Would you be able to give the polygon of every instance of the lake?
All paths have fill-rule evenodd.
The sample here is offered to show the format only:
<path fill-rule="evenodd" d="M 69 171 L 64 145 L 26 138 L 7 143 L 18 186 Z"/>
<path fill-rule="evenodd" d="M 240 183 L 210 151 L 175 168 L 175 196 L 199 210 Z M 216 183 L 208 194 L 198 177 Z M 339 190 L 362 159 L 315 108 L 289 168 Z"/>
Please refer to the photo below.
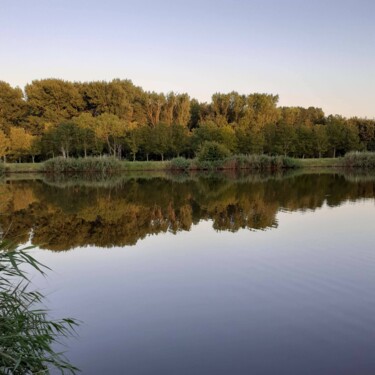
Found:
<path fill-rule="evenodd" d="M 77 337 L 68 341 L 67 357 L 86 374 L 206 374 L 286 374 L 291 375 L 375 374 L 375 175 L 356 175 L 340 173 L 298 173 L 281 175 L 233 175 L 223 174 L 173 175 L 157 174 L 121 176 L 104 179 L 97 177 L 77 177 L 17 176 L 0 181 L 1 210 L 0 225 L 7 237 L 20 244 L 32 242 L 37 248 L 31 252 L 37 259 L 51 268 L 47 278 L 34 274 L 32 282 L 48 296 L 47 305 L 54 317 L 72 316 L 82 321 Z"/>

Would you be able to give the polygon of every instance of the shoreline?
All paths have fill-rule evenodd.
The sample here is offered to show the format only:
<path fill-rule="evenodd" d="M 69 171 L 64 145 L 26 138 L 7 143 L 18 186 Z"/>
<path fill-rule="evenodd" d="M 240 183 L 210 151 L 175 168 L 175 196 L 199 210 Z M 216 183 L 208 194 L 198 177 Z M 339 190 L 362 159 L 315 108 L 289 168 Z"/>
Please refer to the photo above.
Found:
<path fill-rule="evenodd" d="M 167 171 L 173 170 L 172 169 L 169 161 L 129 161 L 121 161 L 122 167 L 118 172 L 144 172 Z M 344 168 L 342 162 L 343 158 L 316 158 L 312 159 L 294 159 L 298 165 L 297 169 L 315 169 L 324 167 L 325 168 Z M 5 169 L 4 174 L 17 174 L 38 173 L 49 174 L 50 172 L 43 170 L 44 162 L 40 162 L 38 163 L 7 163 L 4 165 Z M 235 170 L 235 168 L 222 168 L 219 170 Z M 194 168 L 192 171 L 204 170 L 205 169 Z M 251 170 L 251 168 L 241 168 L 241 170 Z M 79 173 L 83 173 L 86 171 L 79 171 Z"/>

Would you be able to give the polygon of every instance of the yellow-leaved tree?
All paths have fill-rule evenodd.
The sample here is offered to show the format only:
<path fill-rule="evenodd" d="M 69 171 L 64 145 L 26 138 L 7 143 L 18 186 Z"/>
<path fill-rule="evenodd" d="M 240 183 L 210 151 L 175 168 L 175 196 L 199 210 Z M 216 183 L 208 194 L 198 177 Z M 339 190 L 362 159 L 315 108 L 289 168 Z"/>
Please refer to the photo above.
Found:
<path fill-rule="evenodd" d="M 29 155 L 32 145 L 33 145 L 34 137 L 26 132 L 23 128 L 15 127 L 10 127 L 10 153 L 15 159 L 19 159 L 20 163 L 23 155 Z"/>
<path fill-rule="evenodd" d="M 5 163 L 6 161 L 6 156 L 8 153 L 10 145 L 10 140 L 2 130 L 0 130 L 0 157 L 2 157 L 4 161 Z"/>

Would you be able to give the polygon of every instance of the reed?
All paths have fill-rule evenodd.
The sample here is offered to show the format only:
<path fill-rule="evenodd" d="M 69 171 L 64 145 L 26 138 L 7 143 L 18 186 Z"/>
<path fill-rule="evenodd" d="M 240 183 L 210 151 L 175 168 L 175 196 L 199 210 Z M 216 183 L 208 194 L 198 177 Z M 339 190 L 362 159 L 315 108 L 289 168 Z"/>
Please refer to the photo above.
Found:
<path fill-rule="evenodd" d="M 344 156 L 343 163 L 345 167 L 350 168 L 371 169 L 371 170 L 375 169 L 375 152 L 349 152 Z"/>
<path fill-rule="evenodd" d="M 70 364 L 63 354 L 55 351 L 53 347 L 56 343 L 60 343 L 62 339 L 66 338 L 74 334 L 77 323 L 74 319 L 67 318 L 59 320 L 49 320 L 48 311 L 42 308 L 44 297 L 40 292 L 30 289 L 30 283 L 23 269 L 25 265 L 30 266 L 43 274 L 45 267 L 28 254 L 28 248 L 20 249 L 15 248 L 3 239 L 0 243 L 0 373 L 8 375 L 35 374 L 49 374 L 52 369 L 57 369 L 63 374 L 69 373 L 74 374 L 79 371 L 76 367 Z"/>
<path fill-rule="evenodd" d="M 118 159 L 110 157 L 98 157 L 76 158 L 69 158 L 57 157 L 46 161 L 43 166 L 43 171 L 49 173 L 73 173 L 80 172 L 97 173 L 110 174 L 115 172 L 121 170 L 121 163 Z"/>

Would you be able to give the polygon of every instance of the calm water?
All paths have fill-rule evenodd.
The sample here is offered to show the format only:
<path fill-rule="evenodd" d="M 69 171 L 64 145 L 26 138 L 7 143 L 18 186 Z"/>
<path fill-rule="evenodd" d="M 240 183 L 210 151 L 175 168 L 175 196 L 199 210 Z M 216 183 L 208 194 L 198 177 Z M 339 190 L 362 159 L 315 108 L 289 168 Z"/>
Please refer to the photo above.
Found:
<path fill-rule="evenodd" d="M 312 175 L 219 177 L 201 176 L 175 176 L 120 178 L 104 181 L 97 179 L 22 179 L 0 182 L 1 206 L 0 225 L 10 238 L 22 244 L 30 240 L 39 247 L 32 252 L 41 261 L 53 269 L 46 280 L 35 274 L 33 280 L 48 296 L 48 305 L 55 317 L 72 316 L 84 321 L 79 330 L 79 338 L 69 341 L 68 357 L 87 374 L 209 374 L 330 374 L 375 374 L 375 176 L 347 176 L 339 174 L 310 174 Z"/>

